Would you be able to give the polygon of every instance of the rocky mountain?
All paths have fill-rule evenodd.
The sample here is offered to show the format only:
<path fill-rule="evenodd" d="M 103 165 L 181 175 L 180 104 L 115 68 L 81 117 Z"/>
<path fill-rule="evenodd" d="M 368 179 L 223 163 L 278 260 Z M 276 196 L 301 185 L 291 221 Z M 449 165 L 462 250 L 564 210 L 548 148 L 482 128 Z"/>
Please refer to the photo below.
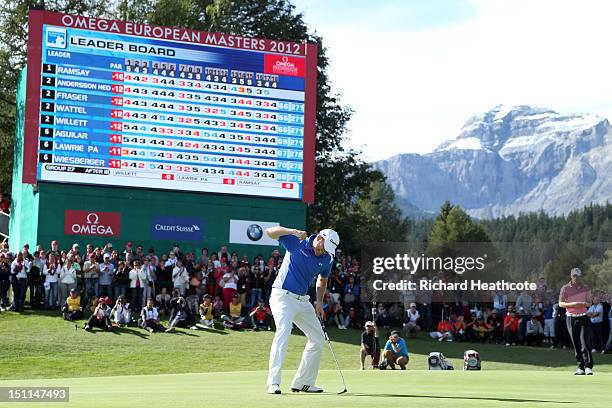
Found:
<path fill-rule="evenodd" d="M 498 106 L 490 111 L 471 117 L 465 124 L 455 139 L 444 142 L 429 154 L 400 154 L 373 164 L 386 175 L 406 215 L 421 211 L 436 213 L 444 199 L 459 204 L 472 215 L 479 218 L 493 218 L 501 216 L 543 210 L 549 214 L 560 215 L 593 203 L 604 203 L 612 200 L 612 128 L 607 119 L 590 114 L 562 115 L 552 110 L 523 106 Z"/>

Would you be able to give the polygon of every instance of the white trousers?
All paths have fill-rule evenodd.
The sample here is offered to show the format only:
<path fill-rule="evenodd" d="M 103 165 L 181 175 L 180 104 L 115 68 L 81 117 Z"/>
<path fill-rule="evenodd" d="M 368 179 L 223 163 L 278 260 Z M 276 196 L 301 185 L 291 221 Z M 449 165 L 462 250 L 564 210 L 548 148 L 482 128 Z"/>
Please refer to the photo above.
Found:
<path fill-rule="evenodd" d="M 281 290 L 273 289 L 270 298 L 270 305 L 276 327 L 276 333 L 271 348 L 269 362 L 269 371 L 267 384 L 281 384 L 281 374 L 282 364 L 286 354 L 289 339 L 293 323 L 307 336 L 307 341 L 299 367 L 292 383 L 292 388 L 301 388 L 305 385 L 315 385 L 320 363 L 321 354 L 325 343 L 323 331 L 320 322 L 316 316 L 315 310 L 307 298 L 300 300 Z"/>

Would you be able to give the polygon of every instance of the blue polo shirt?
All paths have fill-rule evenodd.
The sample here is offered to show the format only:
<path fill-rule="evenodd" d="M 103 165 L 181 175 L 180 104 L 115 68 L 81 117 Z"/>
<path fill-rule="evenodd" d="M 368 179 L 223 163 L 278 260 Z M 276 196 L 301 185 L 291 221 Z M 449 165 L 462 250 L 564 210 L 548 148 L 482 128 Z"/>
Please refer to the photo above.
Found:
<path fill-rule="evenodd" d="M 400 356 L 404 356 L 408 357 L 408 349 L 406 343 L 404 339 L 400 337 L 396 343 L 399 349 L 399 353 L 396 353 L 396 354 Z M 385 345 L 385 350 L 389 350 L 395 353 L 396 352 L 393 349 L 391 340 L 388 340 Z"/>
<path fill-rule="evenodd" d="M 279 242 L 287 250 L 280 269 L 272 287 L 286 290 L 299 295 L 305 295 L 311 283 L 316 276 L 320 275 L 325 278 L 330 277 L 333 260 L 332 256 L 326 252 L 320 256 L 316 256 L 313 246 L 313 241 L 317 235 L 312 235 L 301 242 L 295 235 L 286 235 L 279 237 Z"/>

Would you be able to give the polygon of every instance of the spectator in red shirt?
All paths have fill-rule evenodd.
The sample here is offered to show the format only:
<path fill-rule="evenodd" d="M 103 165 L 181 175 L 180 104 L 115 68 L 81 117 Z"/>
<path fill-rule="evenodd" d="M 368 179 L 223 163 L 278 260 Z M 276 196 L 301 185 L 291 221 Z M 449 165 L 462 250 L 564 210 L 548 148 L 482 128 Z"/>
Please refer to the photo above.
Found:
<path fill-rule="evenodd" d="M 270 323 L 272 315 L 270 308 L 265 305 L 265 301 L 263 299 L 259 299 L 258 305 L 252 308 L 249 316 L 251 321 L 252 326 L 256 332 L 262 329 L 271 330 L 271 326 Z"/>
<path fill-rule="evenodd" d="M 513 308 L 512 310 L 508 312 L 508 313 L 504 319 L 504 336 L 506 340 L 506 346 L 515 345 L 516 343 L 519 326 L 520 322 L 520 318 L 517 316 L 516 312 Z"/>
<path fill-rule="evenodd" d="M 0 211 L 5 213 L 8 214 L 10 213 L 10 201 L 7 196 L 1 195 L 0 196 Z"/>
<path fill-rule="evenodd" d="M 441 341 L 445 340 L 451 342 L 453 341 L 453 324 L 448 320 L 450 319 L 446 318 L 439 322 L 437 326 L 437 330 L 430 333 L 431 337 L 441 342 Z"/>

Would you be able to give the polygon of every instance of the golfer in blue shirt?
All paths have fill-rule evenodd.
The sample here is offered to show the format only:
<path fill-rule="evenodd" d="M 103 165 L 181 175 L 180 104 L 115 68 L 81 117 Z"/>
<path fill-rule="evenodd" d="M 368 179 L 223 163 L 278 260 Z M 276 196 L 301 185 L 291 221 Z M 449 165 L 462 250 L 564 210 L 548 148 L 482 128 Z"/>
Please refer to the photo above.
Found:
<path fill-rule="evenodd" d="M 315 393 L 324 391 L 315 385 L 320 363 L 321 354 L 325 343 L 323 331 L 319 319 L 324 316 L 322 305 L 328 278 L 331 272 L 334 254 L 339 242 L 339 236 L 334 230 L 326 229 L 308 237 L 305 231 L 276 226 L 266 229 L 267 235 L 273 239 L 277 239 L 286 250 L 280 269 L 272 287 L 270 304 L 276 327 L 276 332 L 270 351 L 267 391 L 270 394 L 280 394 L 281 372 L 293 323 L 306 335 L 308 340 L 304 350 L 300 365 L 291 384 L 292 391 Z M 316 309 L 312 306 L 306 293 L 315 276 L 318 276 L 316 287 Z"/>

